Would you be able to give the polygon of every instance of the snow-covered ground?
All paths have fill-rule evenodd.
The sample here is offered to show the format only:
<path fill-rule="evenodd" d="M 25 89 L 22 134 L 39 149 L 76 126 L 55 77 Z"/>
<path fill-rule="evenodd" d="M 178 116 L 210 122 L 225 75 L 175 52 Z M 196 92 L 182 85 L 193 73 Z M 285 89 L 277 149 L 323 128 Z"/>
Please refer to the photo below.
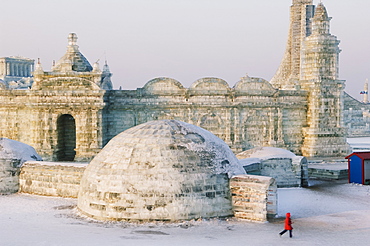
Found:
<path fill-rule="evenodd" d="M 77 245 L 81 246 L 88 245 L 119 245 L 177 246 L 188 245 L 193 246 L 244 245 L 365 245 L 370 242 L 370 186 L 347 184 L 346 180 L 338 181 L 320 181 L 310 180 L 310 188 L 300 188 L 278 189 L 278 205 L 279 217 L 268 223 L 257 223 L 232 219 L 224 220 L 215 219 L 177 223 L 152 223 L 140 224 L 121 222 L 99 222 L 88 219 L 80 215 L 76 208 L 77 199 L 68 199 L 16 194 L 5 196 L 0 196 L 0 246 L 14 245 L 29 246 Z M 294 225 L 293 236 L 291 240 L 286 234 L 281 238 L 277 235 L 283 228 L 283 217 L 286 212 L 291 212 Z M 360 138 L 358 139 L 349 139 L 350 144 L 366 148 L 370 138 Z"/>
<path fill-rule="evenodd" d="M 189 245 L 193 246 L 222 245 L 364 245 L 370 242 L 370 186 L 348 184 L 344 181 L 311 181 L 309 188 L 278 189 L 279 207 L 279 218 L 269 223 L 257 223 L 232 219 L 224 220 L 215 219 L 177 223 L 156 223 L 138 224 L 122 222 L 97 222 L 80 216 L 76 208 L 76 200 L 18 194 L 6 196 L 0 196 L 0 245 L 81 245 L 131 245 L 170 246 Z M 286 234 L 281 238 L 277 235 L 283 228 L 283 217 L 286 212 L 291 212 L 294 225 L 293 236 L 292 240 Z"/>

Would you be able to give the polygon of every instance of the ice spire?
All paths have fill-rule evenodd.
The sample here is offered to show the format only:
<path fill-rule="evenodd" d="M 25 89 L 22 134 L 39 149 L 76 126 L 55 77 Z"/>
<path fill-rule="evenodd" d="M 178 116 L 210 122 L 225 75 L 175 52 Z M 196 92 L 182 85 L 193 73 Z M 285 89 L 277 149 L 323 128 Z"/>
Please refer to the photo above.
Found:
<path fill-rule="evenodd" d="M 103 72 L 108 73 L 110 73 L 110 69 L 107 63 L 107 61 L 105 61 L 105 65 L 103 67 Z"/>
<path fill-rule="evenodd" d="M 368 96 L 368 80 L 367 78 L 364 85 L 364 89 L 362 93 L 363 95 L 363 103 L 367 104 L 369 103 Z"/>
<path fill-rule="evenodd" d="M 293 0 L 290 12 L 290 25 L 287 43 L 286 50 L 285 54 L 279 68 L 274 76 L 270 82 L 275 88 L 286 89 L 292 89 L 296 88 L 297 82 L 299 80 L 301 63 L 300 65 L 301 46 L 302 42 L 307 36 L 311 35 L 311 20 L 314 15 L 314 11 L 315 7 L 312 0 Z"/>
<path fill-rule="evenodd" d="M 327 11 L 325 7 L 321 1 L 317 6 L 315 12 L 315 14 L 313 18 L 312 29 L 312 33 L 315 34 L 330 34 L 330 20 L 333 18 L 329 17 L 328 16 Z"/>

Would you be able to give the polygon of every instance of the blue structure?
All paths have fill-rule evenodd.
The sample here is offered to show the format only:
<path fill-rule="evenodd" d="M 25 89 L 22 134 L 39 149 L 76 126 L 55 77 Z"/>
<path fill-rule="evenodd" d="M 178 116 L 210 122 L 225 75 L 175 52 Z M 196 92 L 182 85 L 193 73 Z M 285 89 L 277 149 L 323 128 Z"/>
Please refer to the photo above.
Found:
<path fill-rule="evenodd" d="M 348 159 L 348 171 L 349 183 L 355 183 L 367 185 L 370 185 L 370 152 L 355 152 L 350 155 L 344 158 Z"/>

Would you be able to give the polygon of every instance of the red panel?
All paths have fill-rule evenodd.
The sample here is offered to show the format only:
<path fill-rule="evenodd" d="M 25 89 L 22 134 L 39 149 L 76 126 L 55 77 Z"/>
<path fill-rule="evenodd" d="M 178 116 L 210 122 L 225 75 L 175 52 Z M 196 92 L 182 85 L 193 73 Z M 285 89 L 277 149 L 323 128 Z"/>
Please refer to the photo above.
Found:
<path fill-rule="evenodd" d="M 363 160 L 370 160 L 370 152 L 355 152 L 350 155 L 346 157 L 345 158 L 345 159 L 349 159 L 351 157 L 355 155 L 362 159 Z"/>

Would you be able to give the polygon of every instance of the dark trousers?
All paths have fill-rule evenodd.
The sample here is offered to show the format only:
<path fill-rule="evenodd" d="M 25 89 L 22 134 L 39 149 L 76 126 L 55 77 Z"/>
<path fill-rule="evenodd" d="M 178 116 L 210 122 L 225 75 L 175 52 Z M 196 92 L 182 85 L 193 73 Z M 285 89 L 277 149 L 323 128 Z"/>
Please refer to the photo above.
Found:
<path fill-rule="evenodd" d="M 284 229 L 283 231 L 278 234 L 282 235 L 288 231 L 288 230 Z M 292 230 L 289 230 L 290 239 L 291 237 L 292 239 Z"/>

